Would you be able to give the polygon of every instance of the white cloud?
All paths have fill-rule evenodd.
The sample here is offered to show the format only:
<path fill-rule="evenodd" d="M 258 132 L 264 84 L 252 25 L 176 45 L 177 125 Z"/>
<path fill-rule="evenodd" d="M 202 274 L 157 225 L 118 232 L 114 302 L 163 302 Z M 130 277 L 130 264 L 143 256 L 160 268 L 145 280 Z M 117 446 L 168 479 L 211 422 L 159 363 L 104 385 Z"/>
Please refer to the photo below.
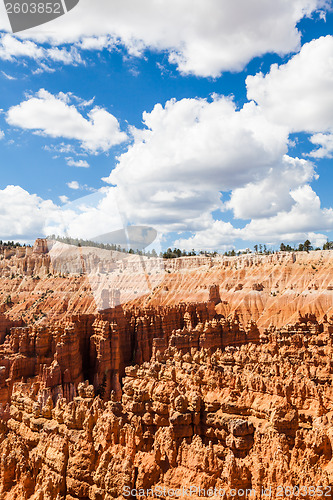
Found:
<path fill-rule="evenodd" d="M 67 186 L 71 189 L 76 190 L 80 189 L 80 186 L 78 182 L 76 181 L 72 181 L 68 183 L 67 182 Z"/>
<path fill-rule="evenodd" d="M 294 158 L 285 155 L 280 163 L 276 168 L 272 168 L 266 177 L 258 182 L 252 182 L 234 190 L 231 195 L 230 201 L 226 203 L 225 208 L 234 210 L 234 216 L 239 219 L 255 219 L 275 215 L 282 210 L 290 210 L 295 201 L 290 191 L 311 181 L 315 176 L 313 165 L 309 162 L 302 159 Z"/>
<path fill-rule="evenodd" d="M 44 200 L 34 194 L 30 194 L 19 186 L 8 185 L 5 189 L 0 190 L 0 231 L 2 239 L 32 239 L 45 234 L 45 222 L 46 218 L 51 217 L 58 221 L 58 207 L 50 200 Z"/>
<path fill-rule="evenodd" d="M 237 239 L 276 243 L 283 241 L 299 241 L 308 238 L 319 243 L 325 236 L 316 232 L 333 230 L 333 209 L 321 209 L 320 200 L 309 184 L 315 177 L 314 166 L 308 161 L 287 156 L 289 133 L 303 131 L 312 133 L 311 142 L 320 147 L 309 154 L 314 158 L 331 157 L 333 149 L 333 100 L 331 91 L 333 80 L 333 37 L 325 37 L 307 44 L 285 65 L 273 66 L 267 76 L 259 74 L 247 79 L 248 97 L 254 100 L 238 111 L 231 99 L 215 96 L 212 101 L 201 99 L 170 100 L 164 107 L 158 103 L 152 111 L 143 113 L 144 129 L 131 128 L 133 143 L 119 158 L 118 164 L 107 180 L 116 186 L 105 190 L 103 199 L 92 205 L 81 203 L 79 213 L 72 219 L 67 218 L 67 228 L 73 236 L 107 232 L 105 224 L 116 205 L 120 220 L 128 220 L 132 223 L 148 223 L 165 232 L 176 231 L 191 231 L 197 233 L 188 238 L 179 237 L 175 244 L 181 248 L 214 249 L 229 249 Z M 25 101 L 9 110 L 7 117 L 8 123 L 51 136 L 78 140 L 87 152 L 106 151 L 111 147 L 112 128 L 119 143 L 126 139 L 116 119 L 105 110 L 94 108 L 86 117 L 77 109 L 91 106 L 94 101 L 84 101 L 69 93 L 54 96 L 42 89 L 36 96 L 31 96 Z M 214 221 L 212 214 L 214 210 L 232 209 L 235 218 L 251 221 L 242 228 L 235 228 L 230 222 Z M 61 152 L 66 153 L 68 165 L 86 167 L 89 162 L 73 159 L 75 153 L 64 144 Z M 185 45 L 182 52 L 187 56 L 176 62 L 188 72 L 194 63 L 194 55 L 187 55 Z M 195 72 L 200 75 L 203 53 L 198 53 Z M 67 186 L 75 190 L 88 188 L 73 180 Z M 86 50 L 98 50 L 98 43 L 92 39 L 86 46 Z M 147 45 L 144 39 L 139 47 L 132 38 L 132 53 Z M 223 204 L 220 195 L 231 191 L 230 200 Z M 213 63 L 208 58 L 203 64 L 212 71 Z M 103 111 L 99 122 L 92 114 Z M 68 197 L 59 197 L 64 204 L 68 201 Z"/>
<path fill-rule="evenodd" d="M 49 200 L 44 200 L 34 194 L 30 194 L 18 186 L 8 186 L 0 192 L 0 224 L 2 239 L 10 239 L 31 240 L 37 237 L 44 236 L 51 234 L 68 235 L 75 237 L 91 238 L 114 230 L 123 228 L 127 220 L 118 197 L 117 188 L 107 188 L 69 203 L 68 197 L 64 196 L 59 197 L 64 206 L 60 207 Z M 243 228 L 235 228 L 231 223 L 213 219 L 207 215 L 206 226 L 199 228 L 193 236 L 187 237 L 180 237 L 173 243 L 178 247 L 188 249 L 227 250 L 234 246 L 236 240 L 252 241 L 265 243 L 278 244 L 282 241 L 289 242 L 297 242 L 309 239 L 314 244 L 320 246 L 326 241 L 326 235 L 317 232 L 332 230 L 333 226 L 333 209 L 321 209 L 319 198 L 308 185 L 292 190 L 291 195 L 295 202 L 290 210 L 281 210 L 276 216 L 253 220 Z M 73 187 L 80 189 L 78 182 L 72 181 Z"/>
<path fill-rule="evenodd" d="M 225 70 L 239 71 L 254 57 L 270 52 L 275 52 L 282 55 L 298 50 L 300 46 L 300 34 L 296 27 L 298 21 L 316 10 L 329 5 L 327 0 L 276 0 L 272 3 L 265 0 L 207 0 L 193 4 L 193 0 L 162 0 L 158 2 L 130 0 L 115 1 L 105 0 L 81 0 L 77 7 L 66 15 L 34 30 L 20 34 L 21 38 L 29 37 L 41 42 L 50 41 L 57 45 L 66 42 L 76 42 L 86 50 L 99 50 L 104 46 L 109 48 L 121 43 L 126 46 L 130 54 L 138 57 L 147 48 L 160 51 L 168 51 L 170 61 L 176 64 L 181 72 L 205 76 L 218 76 Z M 2 27 L 8 30 L 8 22 L 4 13 Z"/>
<path fill-rule="evenodd" d="M 80 55 L 78 51 L 75 47 L 71 47 L 70 51 L 64 48 L 59 49 L 58 47 L 53 47 L 45 50 L 45 58 L 50 59 L 55 62 L 60 62 L 66 65 L 80 64 L 84 63 L 83 62 Z"/>
<path fill-rule="evenodd" d="M 73 158 L 67 157 L 69 158 L 66 158 L 67 165 L 69 166 L 81 168 L 89 168 L 90 165 L 89 164 L 86 160 L 74 160 Z"/>
<path fill-rule="evenodd" d="M 44 52 L 43 48 L 39 46 L 34 42 L 30 40 L 26 40 L 22 41 L 9 34 L 2 34 L 0 41 L 0 59 L 9 61 L 13 61 L 17 58 L 24 58 L 24 57 L 37 60 L 42 60 L 44 57 Z"/>
<path fill-rule="evenodd" d="M 52 73 L 56 72 L 56 69 L 54 68 L 49 67 L 47 64 L 40 62 L 39 61 L 39 65 L 37 69 L 32 71 L 32 74 L 35 75 L 43 74 L 44 72 L 47 73 Z"/>
<path fill-rule="evenodd" d="M 51 234 L 69 235 L 88 239 L 111 231 L 115 229 L 122 229 L 124 221 L 120 214 L 118 206 L 114 197 L 106 195 L 105 190 L 82 197 L 71 203 L 66 195 L 58 196 L 63 206 L 58 206 L 50 200 L 44 200 L 35 194 L 31 194 L 19 186 L 10 185 L 0 191 L 0 235 L 3 240 L 12 239 L 24 241 L 30 241 L 38 237 L 47 236 Z M 85 186 L 80 186 L 75 180 L 70 183 L 72 189 L 90 189 Z"/>
<path fill-rule="evenodd" d="M 236 111 L 235 104 L 229 99 L 215 95 L 212 102 L 202 99 L 184 99 L 180 101 L 170 100 L 163 108 L 160 104 L 156 105 L 151 113 L 144 113 L 143 120 L 146 128 L 142 130 L 132 129 L 134 143 L 119 159 L 119 163 L 107 180 L 118 187 L 118 195 L 122 206 L 128 210 L 128 218 L 137 222 L 156 224 L 172 230 L 190 230 L 194 227 L 199 228 L 208 227 L 212 211 L 222 207 L 219 191 L 227 191 L 264 178 L 281 160 L 287 149 L 288 136 L 284 128 L 269 124 L 253 103 L 247 104 L 240 111 Z"/>
<path fill-rule="evenodd" d="M 240 230 L 233 227 L 231 223 L 218 220 L 216 221 L 211 221 L 210 227 L 204 230 L 199 232 L 188 238 L 179 238 L 174 242 L 174 246 L 188 251 L 192 249 L 201 250 L 208 250 L 227 251 L 233 246 L 235 239 L 240 237 Z"/>
<path fill-rule="evenodd" d="M 104 49 L 105 48 L 111 48 L 115 46 L 116 45 L 116 41 L 107 36 L 102 36 L 94 37 L 96 36 L 92 36 L 90 37 L 86 37 L 82 39 L 78 45 L 78 47 L 84 50 L 95 51 L 95 50 L 100 51 Z"/>
<path fill-rule="evenodd" d="M 39 69 L 44 71 L 51 70 L 42 62 L 46 60 L 56 62 L 60 62 L 66 65 L 71 65 L 82 64 L 83 62 L 77 49 L 73 46 L 69 51 L 65 48 L 56 48 L 58 47 L 45 48 L 30 40 L 22 40 L 10 34 L 6 33 L 0 36 L 0 59 L 8 61 L 15 61 L 21 58 L 26 58 L 34 60 L 40 63 L 40 67 Z"/>
<path fill-rule="evenodd" d="M 93 192 L 96 192 L 96 189 L 93 188 L 88 186 L 87 184 L 82 185 L 77 181 L 71 181 L 66 184 L 70 189 L 76 190 L 74 191 L 81 190 Z"/>
<path fill-rule="evenodd" d="M 66 223 L 65 230 L 67 234 L 88 239 L 95 237 L 101 234 L 105 234 L 114 230 L 122 229 L 126 224 L 126 220 L 121 211 L 121 207 L 118 203 L 114 188 L 106 188 L 78 199 L 64 207 L 64 215 L 63 220 Z"/>
<path fill-rule="evenodd" d="M 246 81 L 248 92 L 248 98 L 255 100 L 268 120 L 288 127 L 290 132 L 305 132 L 314 134 L 310 138 L 310 142 L 318 147 L 307 155 L 314 158 L 331 158 L 333 153 L 333 36 L 328 36 L 311 41 L 303 46 L 300 53 L 291 58 L 287 64 L 279 66 L 273 65 L 266 76 L 261 73 L 247 77 Z"/>
<path fill-rule="evenodd" d="M 313 135 L 310 139 L 311 143 L 315 145 L 319 146 L 319 148 L 312 151 L 309 156 L 316 158 L 333 158 L 333 133 L 329 133 L 323 134 L 324 133 L 319 133 Z"/>
<path fill-rule="evenodd" d="M 252 220 L 242 231 L 242 238 L 254 241 L 277 242 L 284 240 L 295 241 L 305 239 L 316 231 L 333 231 L 333 209 L 322 209 L 320 199 L 310 186 L 306 185 L 291 191 L 291 195 L 295 203 L 289 211 L 282 210 L 275 216 L 262 219 Z"/>
<path fill-rule="evenodd" d="M 68 104 L 69 100 L 68 94 L 59 94 L 54 96 L 42 88 L 34 97 L 30 97 L 25 101 L 18 105 L 10 108 L 7 114 L 7 121 L 10 125 L 19 127 L 30 130 L 38 131 L 44 135 L 56 138 L 74 139 L 80 141 L 82 148 L 93 153 L 108 151 L 112 146 L 117 145 L 123 142 L 127 139 L 126 133 L 120 131 L 118 120 L 111 114 L 103 108 L 95 107 L 89 111 L 86 118 L 80 114 L 74 105 Z"/>
<path fill-rule="evenodd" d="M 196 233 L 189 238 L 178 238 L 175 244 L 182 248 L 222 249 L 233 244 L 236 239 L 278 243 L 283 239 L 287 241 L 300 241 L 318 231 L 328 231 L 333 229 L 333 210 L 320 208 L 320 199 L 308 184 L 317 177 L 312 163 L 304 159 L 292 158 L 286 154 L 289 140 L 288 128 L 268 121 L 261 111 L 252 101 L 238 111 L 231 100 L 224 97 L 214 96 L 213 102 L 197 99 L 170 100 L 165 106 L 156 105 L 152 112 L 143 114 L 144 130 L 132 129 L 134 142 L 123 155 L 119 156 L 119 162 L 107 180 L 116 186 L 110 193 L 132 223 L 148 223 L 165 233 L 173 231 Z M 234 228 L 232 224 L 221 220 L 214 222 L 213 211 L 231 209 L 236 218 L 252 221 L 241 228 Z M 229 202 L 222 204 L 220 194 L 232 190 Z"/>
<path fill-rule="evenodd" d="M 17 78 L 12 76 L 13 75 L 10 75 L 3 71 L 1 71 L 2 75 L 7 79 L 13 81 L 13 80 L 17 80 Z"/>
<path fill-rule="evenodd" d="M 174 242 L 175 246 L 189 250 L 193 248 L 200 250 L 218 250 L 222 251 L 229 250 L 237 240 L 250 241 L 278 245 L 282 242 L 299 242 L 309 239 L 313 245 L 321 247 L 328 237 L 317 231 L 331 231 L 333 227 L 333 209 L 322 209 L 319 198 L 309 185 L 305 185 L 290 192 L 294 202 L 290 210 L 282 210 L 275 216 L 253 220 L 243 228 L 234 228 L 232 224 L 218 220 L 211 223 L 210 227 L 186 238 L 179 238 Z"/>
<path fill-rule="evenodd" d="M 287 64 L 279 66 L 273 64 L 267 76 L 261 73 L 247 77 L 246 81 L 248 92 L 248 98 L 256 101 L 265 115 L 270 121 L 287 126 L 291 132 L 298 132 L 302 131 L 312 133 L 333 130 L 333 36 L 326 36 L 305 44 L 299 53 L 292 58 Z"/>
<path fill-rule="evenodd" d="M 77 153 L 75 149 L 72 144 L 69 144 L 61 143 L 58 145 L 46 145 L 42 148 L 46 150 L 46 151 L 59 153 L 64 154 L 73 154 L 77 155 Z"/>

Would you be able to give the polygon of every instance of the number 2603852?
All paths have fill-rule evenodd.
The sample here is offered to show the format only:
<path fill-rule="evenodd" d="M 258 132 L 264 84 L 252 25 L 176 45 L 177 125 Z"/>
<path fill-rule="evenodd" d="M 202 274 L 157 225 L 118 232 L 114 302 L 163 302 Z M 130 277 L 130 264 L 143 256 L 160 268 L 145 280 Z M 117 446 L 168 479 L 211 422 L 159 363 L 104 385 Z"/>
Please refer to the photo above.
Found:
<path fill-rule="evenodd" d="M 29 3 L 25 2 L 21 3 L 15 2 L 17 3 L 11 3 L 9 2 L 5 4 L 5 6 L 8 14 L 62 14 L 62 7 L 60 2 L 52 3 L 51 2 L 45 3 L 39 2 L 41 3 Z"/>
<path fill-rule="evenodd" d="M 276 496 L 285 498 L 288 497 L 323 497 L 327 497 L 331 498 L 332 490 L 332 486 L 307 486 L 309 487 L 303 486 L 300 487 L 296 486 L 293 487 L 289 486 L 278 486 L 276 490 Z"/>

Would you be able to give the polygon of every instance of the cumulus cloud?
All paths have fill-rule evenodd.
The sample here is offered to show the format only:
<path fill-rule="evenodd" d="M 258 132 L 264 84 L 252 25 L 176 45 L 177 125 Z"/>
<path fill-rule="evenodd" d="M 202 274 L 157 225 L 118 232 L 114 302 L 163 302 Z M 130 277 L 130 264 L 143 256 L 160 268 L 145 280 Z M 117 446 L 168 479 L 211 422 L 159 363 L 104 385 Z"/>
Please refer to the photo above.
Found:
<path fill-rule="evenodd" d="M 149 224 L 164 233 L 180 232 L 175 244 L 182 248 L 222 250 L 233 245 L 238 240 L 278 243 L 282 241 L 298 241 L 308 238 L 313 240 L 317 231 L 327 231 L 333 229 L 333 210 L 321 208 L 319 198 L 309 185 L 316 176 L 313 164 L 305 159 L 293 158 L 287 155 L 289 135 L 288 127 L 270 122 L 259 106 L 251 101 L 238 110 L 231 99 L 215 95 L 210 99 L 187 99 L 168 101 L 164 106 L 157 104 L 151 112 L 143 114 L 143 129 L 131 128 L 133 141 L 118 159 L 118 164 L 106 180 L 113 185 L 73 203 L 68 203 L 61 209 L 53 206 L 50 216 L 46 217 L 44 234 L 63 233 L 88 238 L 120 228 L 125 224 Z M 73 124 L 77 118 L 87 121 L 72 104 L 73 95 L 60 93 L 56 97 L 42 90 L 39 95 L 28 99 L 57 101 L 52 116 L 57 117 L 55 110 L 62 115 L 64 108 Z M 233 210 L 234 217 L 245 221 L 243 227 L 234 227 L 231 222 L 215 220 L 214 213 L 220 212 L 223 219 L 225 209 Z M 83 166 L 84 160 L 78 160 L 64 147 L 68 163 Z M 75 192 L 90 189 L 73 180 L 66 185 Z M 74 136 L 73 130 L 62 129 L 62 136 Z M 46 120 L 41 108 L 36 115 L 40 120 Z M 41 212 L 34 208 L 34 216 L 41 218 Z M 51 132 L 45 125 L 35 129 Z M 182 237 L 181 232 L 194 233 L 190 236 Z M 59 199 L 64 203 L 69 200 L 64 196 Z M 44 202 L 48 213 L 49 202 Z M 224 201 L 230 192 L 230 201 Z M 44 200 L 38 199 L 38 207 Z M 36 227 L 42 227 L 36 219 Z M 59 124 L 66 121 L 61 117 Z"/>
<path fill-rule="evenodd" d="M 328 237 L 317 231 L 331 231 L 333 227 L 333 209 L 322 209 L 319 198 L 308 184 L 291 191 L 291 196 L 294 203 L 289 210 L 282 210 L 272 217 L 266 217 L 252 220 L 242 228 L 236 228 L 230 223 L 219 220 L 213 221 L 209 227 L 186 238 L 180 238 L 175 241 L 175 245 L 188 250 L 192 248 L 223 251 L 228 250 L 233 246 L 236 240 L 251 241 L 277 245 L 282 242 L 299 242 L 308 239 L 316 246 L 322 246 Z"/>
<path fill-rule="evenodd" d="M 329 35 L 304 44 L 300 52 L 291 58 L 287 64 L 281 65 L 273 65 L 267 75 L 260 73 L 253 76 L 248 76 L 246 80 L 248 98 L 255 100 L 268 120 L 288 127 L 290 132 L 304 132 L 312 134 L 309 141 L 317 147 L 307 155 L 314 158 L 331 158 L 333 153 L 333 37 Z"/>
<path fill-rule="evenodd" d="M 327 231 L 333 228 L 332 209 L 321 209 L 319 198 L 309 184 L 317 175 L 313 164 L 307 160 L 287 156 L 289 132 L 288 127 L 271 123 L 254 102 L 247 103 L 238 111 L 231 99 L 214 95 L 213 100 L 195 99 L 171 100 L 163 107 L 157 104 L 152 112 L 143 114 L 144 129 L 131 129 L 135 141 L 119 159 L 118 164 L 106 180 L 116 186 L 112 192 L 129 219 L 135 223 L 147 223 L 153 225 L 163 232 L 194 232 L 193 236 L 177 239 L 176 244 L 183 248 L 220 249 L 233 243 L 235 239 L 277 242 L 282 238 L 288 241 L 298 241 L 317 231 Z M 231 209 L 235 218 L 251 221 L 242 228 L 234 228 L 231 223 L 220 220 L 214 221 L 213 212 Z M 221 197 L 231 190 L 229 201 L 222 203 Z"/>
<path fill-rule="evenodd" d="M 291 196 L 295 203 L 289 211 L 283 210 L 274 216 L 261 219 L 253 220 L 241 230 L 243 239 L 271 242 L 275 243 L 283 240 L 296 241 L 307 237 L 317 231 L 331 231 L 333 228 L 333 208 L 322 209 L 319 197 L 308 184 L 291 191 Z"/>
<path fill-rule="evenodd" d="M 50 217 L 59 222 L 58 213 L 58 207 L 49 200 L 44 200 L 35 194 L 30 194 L 25 190 L 18 186 L 9 185 L 4 189 L 0 191 L 0 221 L 1 235 L 2 239 L 32 239 L 45 234 L 45 220 Z"/>
<path fill-rule="evenodd" d="M 108 200 L 105 205 L 105 193 L 96 193 L 80 198 L 75 202 L 69 203 L 67 195 L 58 197 L 64 205 L 60 207 L 50 200 L 45 200 L 35 194 L 31 194 L 19 186 L 9 185 L 4 189 L 0 191 L 0 224 L 1 236 L 3 240 L 12 239 L 30 241 L 38 237 L 54 234 L 63 235 L 67 234 L 87 238 L 113 230 L 122 228 L 122 220 L 119 215 L 115 201 Z M 72 184 L 74 189 L 81 187 L 74 180 Z M 108 209 L 113 211 L 107 212 Z"/>
<path fill-rule="evenodd" d="M 168 51 L 170 62 L 174 63 L 182 73 L 216 77 L 224 71 L 240 71 L 253 57 L 273 52 L 283 55 L 299 50 L 300 44 L 300 34 L 296 26 L 299 20 L 319 9 L 325 9 L 330 3 L 325 0 L 276 0 L 272 3 L 265 0 L 233 0 L 207 0 L 193 4 L 193 0 L 162 0 L 158 2 L 129 0 L 95 0 L 81 0 L 78 6 L 65 16 L 52 21 L 52 30 L 48 24 L 33 31 L 19 35 L 41 42 L 49 41 L 57 45 L 67 42 L 77 42 L 80 47 L 90 50 L 99 50 L 103 47 L 112 48 L 118 43 L 124 44 L 131 55 L 140 56 L 146 48 L 161 51 Z M 8 21 L 3 10 L 2 27 L 8 30 Z M 35 51 L 36 47 L 28 46 L 21 50 Z"/>
<path fill-rule="evenodd" d="M 215 95 L 213 100 L 195 99 L 171 100 L 163 107 L 159 104 L 155 106 L 152 112 L 143 114 L 144 130 L 132 129 L 134 142 L 120 158 L 117 166 L 106 180 L 118 187 L 122 205 L 128 209 L 129 217 L 138 222 L 156 224 L 159 220 L 161 225 L 178 230 L 186 230 L 190 227 L 207 227 L 210 212 L 222 207 L 219 191 L 226 191 L 263 178 L 279 161 L 286 152 L 288 136 L 284 128 L 268 123 L 254 103 L 247 104 L 238 112 L 232 100 Z"/>
<path fill-rule="evenodd" d="M 78 44 L 78 47 L 84 50 L 91 51 L 100 51 L 104 49 L 105 48 L 112 48 L 116 46 L 116 40 L 112 40 L 109 36 L 89 36 L 91 37 L 86 37 L 81 40 Z"/>
<path fill-rule="evenodd" d="M 81 237 L 86 239 L 90 239 L 102 234 L 105 234 L 114 230 L 122 229 L 130 223 L 123 214 L 121 205 L 118 204 L 118 200 L 116 195 L 115 188 L 106 188 L 78 199 L 70 203 L 64 207 L 64 219 L 66 222 L 66 233 L 77 237 Z M 71 218 L 67 213 L 72 213 Z"/>
<path fill-rule="evenodd" d="M 80 207 L 73 218 L 65 217 L 68 231 L 74 236 L 85 236 L 110 231 L 105 226 L 114 210 L 117 214 L 117 225 L 125 220 L 132 223 L 150 224 L 165 233 L 173 231 L 196 233 L 189 237 L 178 236 L 175 244 L 181 248 L 214 249 L 227 249 L 237 240 L 277 243 L 281 241 L 299 241 L 308 238 L 318 244 L 324 237 L 320 232 L 333 230 L 333 210 L 321 207 L 319 198 L 309 184 L 316 176 L 314 166 L 310 161 L 288 156 L 289 133 L 304 131 L 313 134 L 310 140 L 317 148 L 309 154 L 314 158 L 331 157 L 333 149 L 333 102 L 331 89 L 333 81 L 333 37 L 328 36 L 307 44 L 286 64 L 272 67 L 267 75 L 258 74 L 247 79 L 248 96 L 252 101 L 237 109 L 232 99 L 215 95 L 210 99 L 194 99 L 170 100 L 163 106 L 157 103 L 152 111 L 143 113 L 143 128 L 130 128 L 133 139 L 126 152 L 119 157 L 117 166 L 106 180 L 114 186 L 103 191 L 103 197 L 91 204 L 80 202 Z M 9 110 L 7 116 L 8 123 L 53 137 L 75 139 L 89 152 L 107 151 L 111 146 L 123 142 L 127 137 L 120 129 L 118 121 L 105 110 L 95 107 L 85 117 L 78 108 L 91 108 L 93 101 L 82 101 L 69 93 L 54 95 L 43 90 Z M 225 209 L 232 210 L 234 217 L 244 221 L 244 227 L 234 227 L 232 223 L 214 219 L 213 212 L 220 210 L 222 215 Z M 61 151 L 67 155 L 66 160 L 69 166 L 88 167 L 88 161 L 74 159 L 75 152 L 62 143 Z M 68 186 L 75 191 L 86 187 L 73 180 Z M 63 219 L 56 221 L 54 227 L 63 227 Z M 184 64 L 189 64 L 190 59 L 184 59 Z M 91 40 L 91 50 L 96 50 Z"/>
<path fill-rule="evenodd" d="M 61 143 L 57 145 L 45 145 L 43 149 L 44 149 L 49 152 L 54 153 L 69 154 L 73 154 L 77 155 L 78 154 L 72 144 L 66 144 L 62 142 L 63 143 Z M 87 154 L 85 153 L 80 153 L 83 154 Z"/>
<path fill-rule="evenodd" d="M 289 62 L 283 65 L 273 65 L 267 75 L 260 73 L 253 76 L 248 76 L 246 80 L 248 98 L 256 101 L 269 121 L 287 126 L 291 132 L 307 132 L 312 133 L 328 131 L 333 131 L 333 95 L 332 91 L 333 81 L 333 36 L 326 36 L 305 44 L 297 55 L 291 58 Z M 313 142 L 318 143 L 318 135 Z"/>
<path fill-rule="evenodd" d="M 49 200 L 44 200 L 34 194 L 30 194 L 19 186 L 8 186 L 0 192 L 0 223 L 2 238 L 7 239 L 33 240 L 34 238 L 51 234 L 67 235 L 89 239 L 111 231 L 121 229 L 130 223 L 121 204 L 117 187 L 106 188 L 70 203 L 67 196 L 59 196 L 60 200 L 64 205 L 60 207 Z M 194 234 L 189 237 L 179 237 L 173 242 L 176 246 L 186 249 L 228 250 L 239 240 L 278 244 L 282 241 L 303 241 L 308 238 L 316 245 L 322 245 L 327 236 L 317 232 L 331 230 L 333 226 L 333 210 L 321 208 L 319 199 L 310 186 L 305 185 L 290 192 L 295 204 L 288 210 L 281 210 L 277 215 L 253 220 L 242 228 L 235 228 L 232 223 L 213 219 L 211 215 L 206 214 L 206 220 L 202 227 L 192 228 Z M 73 181 L 74 190 L 81 187 Z"/>
<path fill-rule="evenodd" d="M 75 47 L 71 47 L 69 51 L 64 48 L 53 47 L 48 49 L 44 49 L 44 58 L 49 59 L 55 62 L 59 62 L 66 65 L 81 64 L 83 63 L 81 56 L 78 51 Z"/>
<path fill-rule="evenodd" d="M 303 159 L 293 158 L 285 155 L 280 164 L 270 170 L 265 178 L 258 182 L 251 182 L 242 187 L 233 190 L 229 201 L 225 204 L 225 208 L 233 210 L 235 217 L 239 219 L 258 219 L 270 216 L 275 215 L 282 210 L 290 210 L 295 203 L 291 191 L 311 181 L 316 176 L 313 165 L 309 162 Z"/>
<path fill-rule="evenodd" d="M 30 241 L 38 237 L 47 236 L 51 234 L 66 235 L 88 239 L 114 230 L 123 228 L 125 222 L 120 212 L 115 198 L 104 190 L 79 198 L 71 203 L 66 195 L 59 196 L 62 206 L 57 205 L 50 200 L 45 200 L 35 194 L 31 194 L 19 186 L 10 185 L 0 191 L 0 228 L 2 240 L 15 239 L 23 241 Z M 74 180 L 70 186 L 76 191 L 82 187 Z M 108 192 L 114 188 L 108 188 Z"/>
<path fill-rule="evenodd" d="M 44 53 L 43 48 L 38 45 L 32 41 L 28 40 L 22 41 L 9 34 L 2 34 L 0 41 L 0 59 L 9 61 L 13 61 L 17 58 L 24 58 L 24 57 L 37 60 L 42 60 L 44 57 Z"/>
<path fill-rule="evenodd" d="M 111 114 L 103 108 L 95 107 L 89 111 L 86 118 L 80 113 L 74 105 L 69 104 L 69 98 L 68 94 L 63 94 L 53 95 L 42 88 L 35 96 L 30 97 L 18 105 L 11 107 L 7 113 L 6 120 L 10 125 L 19 127 L 25 129 L 35 131 L 54 138 L 62 138 L 78 140 L 81 144 L 82 148 L 93 153 L 104 152 L 108 151 L 111 147 L 119 144 L 125 141 L 127 137 L 126 133 L 122 132 L 117 119 Z"/>
<path fill-rule="evenodd" d="M 230 222 L 226 222 L 219 220 L 214 221 L 212 220 L 209 228 L 199 232 L 187 238 L 180 238 L 175 240 L 174 245 L 177 247 L 188 251 L 192 249 L 203 250 L 209 250 L 228 251 L 234 244 L 235 240 L 241 236 L 241 230 L 234 228 Z"/>

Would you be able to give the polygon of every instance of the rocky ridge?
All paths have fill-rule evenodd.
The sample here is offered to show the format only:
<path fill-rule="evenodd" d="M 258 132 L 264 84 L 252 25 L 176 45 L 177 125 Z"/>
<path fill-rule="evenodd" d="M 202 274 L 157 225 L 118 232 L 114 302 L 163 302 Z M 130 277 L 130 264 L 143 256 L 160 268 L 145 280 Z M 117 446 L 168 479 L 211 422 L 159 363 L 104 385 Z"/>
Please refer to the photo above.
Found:
<path fill-rule="evenodd" d="M 242 255 L 238 257 L 208 257 L 202 256 L 171 259 L 164 261 L 92 248 L 79 248 L 61 244 L 49 248 L 46 240 L 38 240 L 33 248 L 15 249 L 0 248 L 0 329 L 2 313 L 11 320 L 35 323 L 45 315 L 58 319 L 77 314 L 95 314 L 101 306 L 101 298 L 104 287 L 120 291 L 120 304 L 132 303 L 144 307 L 208 301 L 211 287 L 215 285 L 219 288 L 219 303 L 217 312 L 226 317 L 236 313 L 244 325 L 252 320 L 256 322 L 260 331 L 272 325 L 278 327 L 296 323 L 299 314 L 314 314 L 319 321 L 326 315 L 333 315 L 333 251 L 298 252 L 294 253 L 282 252 L 271 255 Z"/>

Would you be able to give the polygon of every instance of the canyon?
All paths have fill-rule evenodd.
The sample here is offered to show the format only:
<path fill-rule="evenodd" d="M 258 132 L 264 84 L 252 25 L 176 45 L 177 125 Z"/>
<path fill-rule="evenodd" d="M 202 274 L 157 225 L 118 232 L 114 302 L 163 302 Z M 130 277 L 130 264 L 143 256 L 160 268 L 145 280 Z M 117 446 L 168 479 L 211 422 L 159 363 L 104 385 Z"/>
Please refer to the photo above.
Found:
<path fill-rule="evenodd" d="M 326 497 L 332 498 L 333 472 L 333 251 L 284 252 L 268 255 L 248 254 L 232 257 L 202 255 L 165 260 L 86 247 L 80 248 L 39 239 L 32 248 L 0 247 L 0 499 L 60 500 L 134 498 L 134 491 L 152 490 L 150 497 L 157 498 L 156 489 L 198 488 L 222 490 L 225 498 L 242 498 L 238 490 L 254 490 L 252 498 L 265 498 L 262 490 L 271 488 L 271 498 L 279 498 L 277 487 L 303 488 L 303 498 L 313 498 L 311 487 L 321 487 Z"/>

